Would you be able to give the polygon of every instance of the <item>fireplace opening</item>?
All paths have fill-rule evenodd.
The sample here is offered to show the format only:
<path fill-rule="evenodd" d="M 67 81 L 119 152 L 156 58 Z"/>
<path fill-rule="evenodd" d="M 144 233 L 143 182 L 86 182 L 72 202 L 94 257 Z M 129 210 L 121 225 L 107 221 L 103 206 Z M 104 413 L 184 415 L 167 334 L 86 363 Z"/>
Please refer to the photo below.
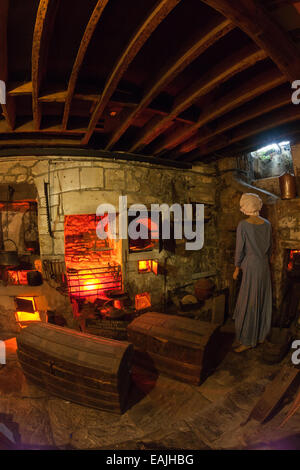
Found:
<path fill-rule="evenodd" d="M 289 327 L 294 321 L 298 321 L 300 317 L 300 249 L 287 249 L 285 254 L 284 271 L 284 284 L 283 297 L 281 309 L 281 313 L 280 326 Z"/>
<path fill-rule="evenodd" d="M 298 278 L 300 279 L 300 250 L 288 250 L 288 260 L 287 269 L 288 275 L 289 277 Z"/>
<path fill-rule="evenodd" d="M 151 251 L 159 247 L 159 226 L 162 225 L 158 223 L 154 220 L 161 216 L 159 214 L 152 219 L 146 214 L 141 213 L 137 221 L 135 222 L 136 216 L 128 215 L 128 227 L 132 226 L 135 230 L 135 231 L 143 236 L 139 237 L 136 239 L 132 237 L 129 229 L 129 253 L 136 253 L 148 251 Z"/>
<path fill-rule="evenodd" d="M 40 314 L 37 308 L 36 303 L 34 297 L 15 297 L 15 303 L 17 311 L 15 312 L 15 316 L 17 324 L 22 328 L 24 328 L 30 324 L 34 322 L 40 322 L 41 320 Z"/>
<path fill-rule="evenodd" d="M 115 239 L 108 237 L 104 240 L 98 238 L 96 231 L 97 226 L 102 220 L 105 224 L 105 215 L 100 217 L 95 215 L 85 214 L 87 215 L 74 215 L 66 216 L 65 221 L 65 259 L 68 291 L 72 305 L 84 303 L 85 300 L 93 303 L 100 299 L 107 300 L 109 292 L 122 290 L 121 246 L 120 240 Z M 103 228 L 107 232 L 107 225 Z"/>

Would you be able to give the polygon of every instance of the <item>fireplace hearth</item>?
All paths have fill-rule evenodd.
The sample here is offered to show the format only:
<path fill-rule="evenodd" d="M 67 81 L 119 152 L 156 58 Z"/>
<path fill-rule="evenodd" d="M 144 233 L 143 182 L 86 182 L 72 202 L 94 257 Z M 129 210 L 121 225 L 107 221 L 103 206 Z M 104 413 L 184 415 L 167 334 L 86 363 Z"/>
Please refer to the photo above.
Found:
<path fill-rule="evenodd" d="M 299 307 L 300 307 L 300 249 L 287 249 L 285 254 L 285 258 L 284 269 L 285 273 L 284 288 L 282 305 L 281 314 L 280 326 L 289 327 L 300 315 Z"/>

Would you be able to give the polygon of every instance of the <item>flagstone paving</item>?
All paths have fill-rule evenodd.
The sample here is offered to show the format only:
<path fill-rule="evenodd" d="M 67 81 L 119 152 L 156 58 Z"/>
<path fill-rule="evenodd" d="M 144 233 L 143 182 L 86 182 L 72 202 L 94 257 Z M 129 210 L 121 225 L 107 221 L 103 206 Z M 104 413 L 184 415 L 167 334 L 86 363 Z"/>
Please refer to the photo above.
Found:
<path fill-rule="evenodd" d="M 278 429 L 291 404 L 286 403 L 273 418 L 263 425 L 252 420 L 247 422 L 248 415 L 267 385 L 281 368 L 283 364 L 269 365 L 262 361 L 260 348 L 246 352 L 241 355 L 229 352 L 216 371 L 199 387 L 189 385 L 161 376 L 157 377 L 136 368 L 133 369 L 133 384 L 129 398 L 129 409 L 121 416 L 88 408 L 51 396 L 26 381 L 17 359 L 15 338 L 11 338 L 7 343 L 7 364 L 0 369 L 0 421 L 14 432 L 18 448 L 106 449 L 235 449 L 300 448 L 300 415 L 298 411 L 283 428 Z"/>

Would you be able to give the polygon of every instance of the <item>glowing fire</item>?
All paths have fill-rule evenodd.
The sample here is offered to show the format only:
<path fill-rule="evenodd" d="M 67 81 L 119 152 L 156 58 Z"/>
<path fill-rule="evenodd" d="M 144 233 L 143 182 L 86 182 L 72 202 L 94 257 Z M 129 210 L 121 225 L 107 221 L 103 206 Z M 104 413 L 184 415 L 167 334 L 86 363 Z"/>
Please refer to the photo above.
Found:
<path fill-rule="evenodd" d="M 142 310 L 147 308 L 151 306 L 151 302 L 150 293 L 146 292 L 145 292 L 141 294 L 137 294 L 135 297 L 135 306 L 136 310 Z"/>
<path fill-rule="evenodd" d="M 116 290 L 120 290 L 122 286 L 120 274 L 118 271 L 118 267 L 116 267 L 116 271 L 109 270 L 98 268 L 99 269 L 94 268 L 89 270 L 80 270 L 76 273 L 67 273 L 69 290 L 71 296 L 75 297 L 84 298 L 88 296 L 103 297 L 105 291 Z"/>
<path fill-rule="evenodd" d="M 151 272 L 152 270 L 152 260 L 141 260 L 139 261 L 138 262 L 138 269 L 139 273 Z"/>
<path fill-rule="evenodd" d="M 15 317 L 17 322 L 21 328 L 25 328 L 29 324 L 33 322 L 41 321 L 40 315 L 36 308 L 34 297 L 19 297 L 19 299 L 22 299 L 27 300 L 32 302 L 33 309 L 33 313 L 28 312 L 20 311 L 15 312 Z"/>
<path fill-rule="evenodd" d="M 107 240 L 98 239 L 96 231 L 98 223 L 103 222 L 105 231 L 107 227 L 105 220 L 107 219 L 90 214 L 84 215 L 74 215 L 66 216 L 65 221 L 65 259 L 66 265 L 68 289 L 70 297 L 76 300 L 88 298 L 89 302 L 94 302 L 98 298 L 102 298 L 106 297 L 105 292 L 113 290 L 122 290 L 122 273 L 120 261 L 121 257 L 121 244 L 108 236 Z"/>
<path fill-rule="evenodd" d="M 290 271 L 294 268 L 293 267 L 294 254 L 299 254 L 300 252 L 300 250 L 290 250 L 289 259 L 290 260 L 287 266 L 288 271 Z"/>
<path fill-rule="evenodd" d="M 9 270 L 7 271 L 8 275 L 8 280 L 9 284 L 18 285 L 28 285 L 27 274 L 27 273 L 31 271 L 28 270 Z"/>
<path fill-rule="evenodd" d="M 155 260 L 142 260 L 138 261 L 138 272 L 141 273 L 146 273 L 153 272 L 156 276 L 158 273 L 158 262 Z"/>

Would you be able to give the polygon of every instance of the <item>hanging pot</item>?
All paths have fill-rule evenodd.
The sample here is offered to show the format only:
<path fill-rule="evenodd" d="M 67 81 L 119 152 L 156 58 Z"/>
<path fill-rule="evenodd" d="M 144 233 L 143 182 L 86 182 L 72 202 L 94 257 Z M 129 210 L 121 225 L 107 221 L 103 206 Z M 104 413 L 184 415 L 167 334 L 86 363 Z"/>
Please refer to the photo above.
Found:
<path fill-rule="evenodd" d="M 9 239 L 7 239 L 3 241 L 3 245 L 4 247 L 6 242 L 11 242 L 15 245 L 15 250 L 10 251 L 4 250 L 0 250 L 0 266 L 8 266 L 15 267 L 19 266 L 20 262 L 19 261 L 18 252 L 16 244 L 13 240 Z"/>
<path fill-rule="evenodd" d="M 291 199 L 295 198 L 297 194 L 296 187 L 296 181 L 295 176 L 289 173 L 284 173 L 279 177 L 279 181 L 281 194 L 281 198 L 284 199 Z"/>

